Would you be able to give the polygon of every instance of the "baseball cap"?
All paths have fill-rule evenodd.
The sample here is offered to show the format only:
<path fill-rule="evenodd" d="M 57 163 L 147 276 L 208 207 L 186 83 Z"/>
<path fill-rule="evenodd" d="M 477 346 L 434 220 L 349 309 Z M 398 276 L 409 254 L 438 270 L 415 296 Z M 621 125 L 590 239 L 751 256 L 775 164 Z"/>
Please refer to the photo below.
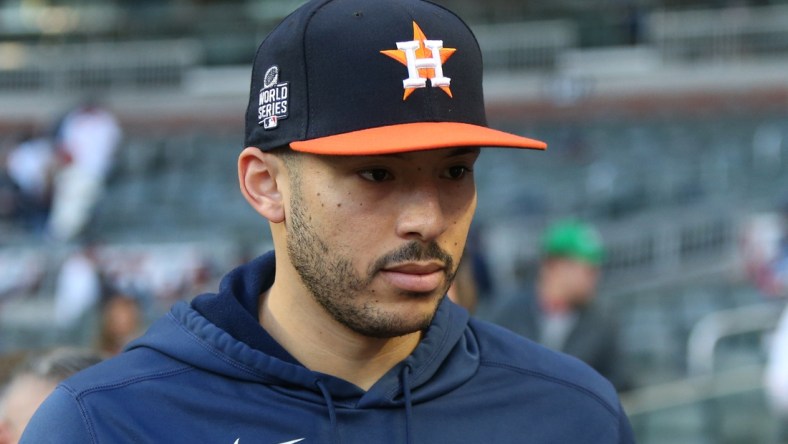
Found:
<path fill-rule="evenodd" d="M 250 99 L 246 114 L 245 145 L 267 150 L 287 146 L 297 151 L 331 155 L 373 155 L 462 146 L 546 149 L 543 142 L 487 127 L 482 87 L 482 57 L 478 43 L 467 25 L 453 13 L 438 5 L 422 0 L 314 0 L 308 2 L 284 19 L 260 45 L 253 62 Z"/>
<path fill-rule="evenodd" d="M 598 232 L 591 226 L 581 222 L 570 220 L 565 220 L 551 225 L 546 231 L 542 240 L 542 253 L 548 257 L 567 257 L 598 265 L 602 262 L 604 255 L 604 249 Z"/>

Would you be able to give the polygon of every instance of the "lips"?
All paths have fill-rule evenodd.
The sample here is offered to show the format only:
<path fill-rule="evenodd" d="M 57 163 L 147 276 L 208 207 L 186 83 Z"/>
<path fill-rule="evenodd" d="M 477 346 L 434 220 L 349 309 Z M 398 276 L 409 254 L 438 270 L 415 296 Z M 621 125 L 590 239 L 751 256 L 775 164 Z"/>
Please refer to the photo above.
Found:
<path fill-rule="evenodd" d="M 387 267 L 380 271 L 381 275 L 392 285 L 404 291 L 423 293 L 434 291 L 442 284 L 444 276 L 444 267 L 436 263 L 408 263 Z"/>

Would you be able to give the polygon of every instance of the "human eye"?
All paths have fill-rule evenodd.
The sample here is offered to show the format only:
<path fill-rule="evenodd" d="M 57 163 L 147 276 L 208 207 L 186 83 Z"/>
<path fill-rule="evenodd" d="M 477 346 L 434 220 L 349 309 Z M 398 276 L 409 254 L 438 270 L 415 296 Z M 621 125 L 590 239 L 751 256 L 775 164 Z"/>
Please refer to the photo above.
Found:
<path fill-rule="evenodd" d="M 393 179 L 392 174 L 388 170 L 381 168 L 371 168 L 369 169 L 362 170 L 357 173 L 362 177 L 362 178 L 371 182 L 381 182 Z"/>
<path fill-rule="evenodd" d="M 464 178 L 467 174 L 472 173 L 473 170 L 468 166 L 464 165 L 455 165 L 450 167 L 445 170 L 442 176 L 445 178 L 453 180 L 460 180 Z"/>

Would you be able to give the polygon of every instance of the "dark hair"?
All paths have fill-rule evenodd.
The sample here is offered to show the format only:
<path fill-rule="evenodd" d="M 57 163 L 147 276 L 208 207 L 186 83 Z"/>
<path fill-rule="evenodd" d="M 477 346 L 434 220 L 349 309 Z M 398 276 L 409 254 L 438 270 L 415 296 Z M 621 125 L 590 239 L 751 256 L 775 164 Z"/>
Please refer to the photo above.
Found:
<path fill-rule="evenodd" d="M 272 154 L 281 159 L 289 171 L 292 172 L 297 169 L 297 163 L 300 157 L 301 153 L 293 150 L 288 146 L 282 146 L 270 150 L 267 152 Z"/>

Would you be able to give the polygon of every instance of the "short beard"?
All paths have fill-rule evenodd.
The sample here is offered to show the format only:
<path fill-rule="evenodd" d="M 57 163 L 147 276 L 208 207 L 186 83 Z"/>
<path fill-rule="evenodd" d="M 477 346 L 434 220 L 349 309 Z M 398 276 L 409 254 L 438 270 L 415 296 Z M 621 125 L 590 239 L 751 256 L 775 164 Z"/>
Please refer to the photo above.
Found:
<path fill-rule="evenodd" d="M 368 337 L 391 338 L 405 335 L 427 329 L 431 323 L 438 306 L 454 277 L 456 270 L 452 257 L 434 242 L 426 244 L 416 241 L 410 242 L 400 248 L 381 257 L 371 265 L 363 277 L 356 274 L 351 260 L 333 251 L 317 234 L 305 209 L 297 175 L 291 177 L 291 193 L 289 221 L 287 229 L 287 250 L 290 260 L 305 286 L 317 302 L 338 322 L 355 332 Z M 360 296 L 366 292 L 375 292 L 369 288 L 376 274 L 388 265 L 411 261 L 419 261 L 438 260 L 444 265 L 445 286 L 436 300 L 434 310 L 417 320 L 404 319 L 380 309 L 373 300 L 360 302 Z M 413 298 L 431 298 L 435 293 L 404 293 Z"/>

